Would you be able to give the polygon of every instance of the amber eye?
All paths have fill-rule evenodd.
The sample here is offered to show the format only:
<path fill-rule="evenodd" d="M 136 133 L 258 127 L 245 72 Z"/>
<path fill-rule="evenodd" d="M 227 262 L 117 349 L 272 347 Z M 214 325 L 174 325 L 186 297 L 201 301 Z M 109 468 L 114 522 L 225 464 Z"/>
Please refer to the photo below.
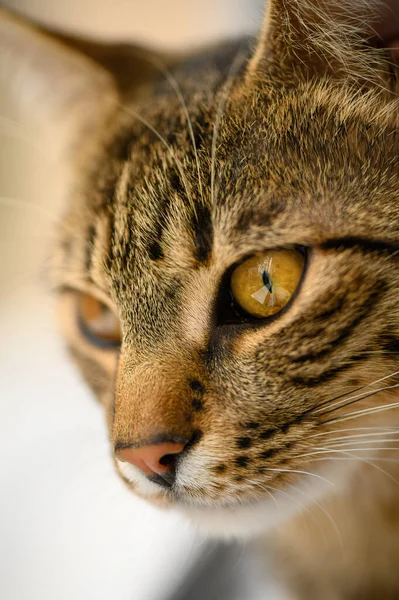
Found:
<path fill-rule="evenodd" d="M 119 319 L 112 310 L 103 303 L 92 296 L 83 293 L 77 295 L 79 324 L 83 334 L 93 343 L 104 348 L 111 348 L 119 346 L 121 342 L 121 333 Z"/>
<path fill-rule="evenodd" d="M 257 318 L 264 318 L 269 317 L 281 311 L 290 300 L 298 287 L 304 268 L 304 255 L 296 249 L 282 249 L 261 252 L 249 258 L 236 267 L 231 276 L 230 285 L 234 299 L 243 310 L 250 315 Z"/>

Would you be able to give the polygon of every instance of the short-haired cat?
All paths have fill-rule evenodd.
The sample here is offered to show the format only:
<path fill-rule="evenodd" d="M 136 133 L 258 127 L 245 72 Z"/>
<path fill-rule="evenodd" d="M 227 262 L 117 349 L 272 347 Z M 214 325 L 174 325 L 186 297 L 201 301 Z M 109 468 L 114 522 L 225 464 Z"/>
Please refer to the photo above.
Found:
<path fill-rule="evenodd" d="M 68 170 L 68 201 L 49 263 L 49 277 L 57 294 L 62 327 L 71 353 L 105 409 L 116 470 L 134 492 L 161 506 L 175 506 L 215 536 L 261 536 L 274 547 L 293 597 L 307 600 L 399 598 L 399 399 L 398 395 L 399 283 L 399 71 L 389 39 L 377 41 L 374 32 L 387 5 L 359 0 L 270 0 L 259 39 L 225 43 L 188 56 L 164 56 L 130 45 L 107 45 L 49 33 L 3 11 L 0 22 L 1 77 L 30 121 Z"/>

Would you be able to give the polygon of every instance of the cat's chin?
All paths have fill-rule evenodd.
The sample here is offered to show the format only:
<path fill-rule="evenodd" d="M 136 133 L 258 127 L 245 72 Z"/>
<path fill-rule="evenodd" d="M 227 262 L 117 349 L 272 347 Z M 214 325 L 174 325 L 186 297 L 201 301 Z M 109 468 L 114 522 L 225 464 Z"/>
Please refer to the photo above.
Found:
<path fill-rule="evenodd" d="M 147 501 L 159 507 L 172 509 L 182 514 L 193 524 L 209 536 L 220 539 L 247 539 L 257 537 L 280 526 L 302 511 L 307 511 L 312 504 L 317 504 L 326 494 L 331 494 L 334 487 L 331 477 L 337 485 L 335 489 L 343 487 L 343 480 L 339 473 L 333 468 L 329 473 L 329 481 L 315 474 L 315 478 L 301 478 L 297 481 L 295 486 L 289 485 L 274 489 L 273 493 L 256 499 L 236 499 L 221 498 L 217 500 L 193 498 L 184 493 L 173 496 L 163 490 L 156 484 L 150 481 L 137 469 L 131 465 L 117 460 L 118 468 L 124 480 L 128 481 L 135 493 Z"/>
<path fill-rule="evenodd" d="M 189 520 L 193 524 L 209 536 L 219 539 L 248 539 L 257 537 L 273 529 L 289 519 L 297 510 L 294 506 L 290 505 L 282 506 L 276 506 L 272 499 L 265 498 L 265 499 L 239 506 L 231 507 L 199 508 L 184 506 L 179 509 Z"/>

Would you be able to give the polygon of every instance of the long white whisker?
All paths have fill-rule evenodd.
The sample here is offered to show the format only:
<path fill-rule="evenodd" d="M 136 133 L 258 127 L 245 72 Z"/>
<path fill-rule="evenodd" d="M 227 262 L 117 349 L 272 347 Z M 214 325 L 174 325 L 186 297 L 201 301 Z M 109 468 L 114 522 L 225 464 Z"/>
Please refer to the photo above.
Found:
<path fill-rule="evenodd" d="M 360 449 L 352 449 L 338 450 L 332 449 L 328 451 L 335 453 L 336 452 L 346 454 L 352 458 L 357 458 L 361 462 L 370 466 L 371 466 L 380 472 L 385 475 L 390 479 L 396 484 L 399 484 L 398 480 L 397 480 L 391 475 L 383 469 L 377 465 L 373 464 L 370 460 L 365 459 L 352 454 L 352 451 L 356 452 Z M 371 449 L 374 451 L 380 450 L 384 450 L 384 448 L 380 449 Z"/>
<path fill-rule="evenodd" d="M 337 417 L 333 419 L 329 419 L 326 421 L 322 421 L 319 425 L 324 425 L 327 423 L 339 423 L 343 421 L 349 421 L 350 419 L 354 419 L 360 416 L 375 413 L 382 412 L 385 410 L 389 410 L 398 406 L 399 406 L 399 402 L 395 402 L 382 406 L 376 406 L 355 411 L 341 417 Z M 399 382 L 394 385 L 388 386 L 382 390 L 376 390 L 381 391 L 391 390 L 399 387 Z M 371 392 L 364 398 L 369 398 L 367 397 L 372 396 L 377 392 Z M 326 411 L 328 412 L 322 414 L 326 414 L 330 411 Z"/>
<path fill-rule="evenodd" d="M 270 495 L 270 496 L 273 500 L 276 506 L 277 508 L 278 506 L 277 500 L 270 490 L 271 489 L 276 489 L 269 486 L 266 486 L 252 480 L 247 480 L 247 483 L 251 486 L 255 486 L 260 487 Z"/>
<path fill-rule="evenodd" d="M 399 430 L 399 427 L 388 427 L 376 426 L 374 427 L 367 427 L 345 428 L 323 432 L 322 432 L 308 436 L 306 437 L 310 438 L 321 437 L 333 435 L 344 432 L 361 431 L 367 431 L 371 430 L 373 431 L 378 430 L 382 432 L 393 431 Z"/>
<path fill-rule="evenodd" d="M 278 488 L 268 485 L 267 488 L 276 492 L 286 497 L 300 508 L 301 510 L 306 512 L 313 518 L 320 529 L 324 540 L 326 543 L 326 538 L 315 516 L 311 513 L 310 509 L 298 500 L 291 495 L 284 491 Z M 257 486 L 267 491 L 264 485 L 256 482 L 252 482 Z M 292 487 L 296 489 L 294 486 L 289 486 Z"/>
<path fill-rule="evenodd" d="M 327 483 L 332 486 L 334 486 L 334 484 L 330 481 L 323 477 L 319 475 L 314 473 L 301 470 L 288 469 L 274 468 L 269 468 L 265 467 L 264 469 L 267 471 L 273 471 L 281 473 L 285 472 L 289 473 L 293 473 L 307 475 L 312 476 L 321 480 Z"/>
<path fill-rule="evenodd" d="M 362 392 L 361 394 L 357 394 L 348 398 L 345 398 L 328 406 L 328 410 L 320 409 L 313 411 L 313 414 L 316 414 L 320 412 L 323 414 L 326 414 L 333 411 L 335 406 L 337 406 L 340 408 L 344 407 L 352 403 L 351 401 L 353 400 L 357 401 L 361 399 L 377 393 L 381 391 L 384 391 L 388 389 L 392 389 L 392 387 L 396 387 L 396 385 L 391 386 L 386 386 L 378 388 L 375 390 Z M 390 376 L 391 377 L 397 374 L 397 372 Z"/>
<path fill-rule="evenodd" d="M 306 453 L 297 455 L 296 458 L 309 458 L 313 456 L 321 454 L 325 454 L 337 452 L 347 452 L 368 451 L 386 451 L 397 450 L 398 448 L 383 447 L 379 448 L 374 447 L 372 448 L 345 448 L 341 450 L 339 448 L 326 446 L 324 447 L 316 447 L 313 451 Z"/>
<path fill-rule="evenodd" d="M 379 413 L 399 407 L 399 402 L 395 402 L 397 403 L 393 403 L 379 407 L 372 407 L 367 409 L 359 410 L 349 414 L 342 417 L 339 417 L 332 419 L 323 422 L 323 424 L 330 423 L 336 423 L 354 419 L 367 415 Z M 399 384 L 394 385 L 396 386 L 391 386 L 391 388 L 395 388 L 399 386 Z"/>
<path fill-rule="evenodd" d="M 378 438 L 381 436 L 390 435 L 394 435 L 399 436 L 399 431 L 386 430 L 386 431 L 377 432 L 352 435 L 344 436 L 333 437 L 327 439 L 327 443 L 336 442 L 344 440 L 355 440 L 360 438 L 364 438 L 368 439 L 373 438 Z M 382 440 L 378 439 L 374 441 L 378 442 Z M 393 438 L 394 440 L 398 440 L 398 438 Z"/>
<path fill-rule="evenodd" d="M 343 542 L 341 533 L 335 521 L 328 512 L 321 504 L 308 494 L 296 487 L 294 489 L 299 493 L 303 495 L 313 504 L 317 506 L 328 519 L 332 525 L 337 534 L 340 544 L 343 549 Z M 289 487 L 293 487 L 293 486 L 288 483 Z"/>
<path fill-rule="evenodd" d="M 312 412 L 317 412 L 323 407 L 327 405 L 330 406 L 332 401 L 333 402 L 336 400 L 340 400 L 341 398 L 345 398 L 349 394 L 357 392 L 365 389 L 380 382 L 395 376 L 399 374 L 399 370 L 394 372 L 388 375 L 356 388 L 352 388 L 347 392 L 338 395 L 323 402 L 316 407 Z"/>

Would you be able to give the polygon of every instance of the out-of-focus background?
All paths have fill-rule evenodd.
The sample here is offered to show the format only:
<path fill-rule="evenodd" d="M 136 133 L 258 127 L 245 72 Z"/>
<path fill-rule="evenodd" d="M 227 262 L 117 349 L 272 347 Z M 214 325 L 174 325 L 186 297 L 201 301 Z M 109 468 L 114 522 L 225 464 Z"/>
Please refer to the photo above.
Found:
<path fill-rule="evenodd" d="M 113 470 L 102 412 L 84 385 L 65 352 L 54 321 L 51 295 L 47 291 L 43 267 L 57 217 L 62 209 L 62 191 L 56 165 L 44 146 L 30 135 L 29 127 L 14 121 L 13 107 L 4 89 L 0 93 L 0 354 L 0 599 L 6 600 L 161 600 L 169 596 L 206 549 L 210 557 L 219 550 L 209 550 L 200 534 L 192 529 L 179 515 L 159 512 L 127 491 Z M 261 22 L 264 0 L 5 0 L 4 5 L 48 25 L 91 36 L 137 41 L 158 47 L 189 48 L 209 41 L 256 30 Z M 254 587 L 236 587 L 227 600 L 277 599 L 277 591 L 259 592 Z M 255 579 L 247 568 L 244 550 L 233 556 L 233 574 L 245 571 L 247 579 Z M 220 592 L 214 599 L 225 600 Z M 184 598 L 195 599 L 188 591 Z"/>

